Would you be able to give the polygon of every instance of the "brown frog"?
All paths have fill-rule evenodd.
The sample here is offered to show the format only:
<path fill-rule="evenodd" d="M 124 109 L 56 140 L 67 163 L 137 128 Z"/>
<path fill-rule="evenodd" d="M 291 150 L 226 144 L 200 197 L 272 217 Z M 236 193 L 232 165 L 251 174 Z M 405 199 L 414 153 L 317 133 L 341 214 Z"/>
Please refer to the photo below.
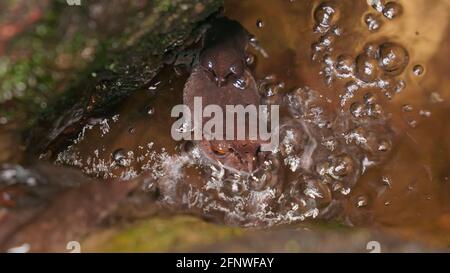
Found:
<path fill-rule="evenodd" d="M 201 97 L 203 107 L 212 104 L 219 105 L 225 114 L 225 105 L 252 105 L 259 106 L 261 99 L 259 95 L 256 83 L 246 63 L 246 50 L 251 36 L 238 22 L 222 17 L 215 20 L 205 34 L 203 47 L 197 63 L 193 68 L 191 74 L 184 87 L 183 96 L 184 103 L 194 112 L 194 97 Z M 261 140 L 244 140 L 200 140 L 198 146 L 207 158 L 233 171 L 251 172 L 255 170 L 261 157 L 260 148 Z M 202 123 L 206 122 L 207 118 L 203 118 Z M 223 132 L 227 131 L 224 126 Z"/>

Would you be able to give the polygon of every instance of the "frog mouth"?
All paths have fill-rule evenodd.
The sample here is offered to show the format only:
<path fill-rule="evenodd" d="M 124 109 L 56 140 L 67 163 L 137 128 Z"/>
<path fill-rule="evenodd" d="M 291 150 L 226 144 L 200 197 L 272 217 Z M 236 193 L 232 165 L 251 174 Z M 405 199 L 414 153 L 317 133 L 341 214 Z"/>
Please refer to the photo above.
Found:
<path fill-rule="evenodd" d="M 232 147 L 226 147 L 226 149 L 218 151 L 211 148 L 208 143 L 202 142 L 198 142 L 197 146 L 198 145 L 203 156 L 208 161 L 213 164 L 221 167 L 233 173 L 246 176 L 250 176 L 261 168 L 258 157 L 263 154 L 258 147 L 255 154 L 243 151 L 241 152 Z"/>

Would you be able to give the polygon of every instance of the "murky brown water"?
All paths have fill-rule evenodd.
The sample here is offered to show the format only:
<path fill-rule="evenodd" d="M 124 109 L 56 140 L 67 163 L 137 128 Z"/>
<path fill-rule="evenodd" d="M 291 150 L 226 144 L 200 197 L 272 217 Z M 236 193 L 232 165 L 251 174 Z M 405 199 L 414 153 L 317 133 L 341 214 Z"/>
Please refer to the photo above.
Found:
<path fill-rule="evenodd" d="M 450 6 L 447 1 L 416 1 L 391 1 L 400 7 L 399 15 L 390 20 L 363 1 L 265 1 L 263 5 L 252 1 L 230 1 L 226 10 L 230 17 L 238 19 L 243 25 L 256 35 L 271 56 L 268 60 L 259 59 L 255 74 L 263 76 L 273 72 L 290 86 L 308 85 L 337 103 L 350 79 L 336 79 L 329 87 L 324 83 L 323 62 L 311 60 L 311 45 L 320 40 L 321 35 L 313 32 L 315 11 L 322 2 L 330 4 L 336 11 L 330 22 L 342 29 L 340 36 L 332 38 L 330 57 L 334 60 L 345 54 L 354 60 L 368 43 L 381 44 L 387 42 L 395 43 L 404 48 L 409 56 L 409 60 L 403 72 L 393 78 L 404 81 L 405 87 L 401 92 L 395 93 L 388 87 L 393 99 L 387 100 L 382 94 L 386 91 L 375 88 L 374 92 L 382 101 L 383 110 L 390 116 L 389 122 L 398 134 L 398 141 L 393 145 L 390 157 L 385 163 L 369 171 L 361 177 L 349 197 L 346 207 L 347 214 L 346 218 L 349 223 L 383 227 L 405 235 L 428 240 L 445 245 L 449 244 L 450 178 L 450 144 L 448 134 L 450 128 L 449 79 L 447 75 L 450 67 L 447 61 L 450 55 L 449 46 L 448 16 Z M 364 20 L 370 15 L 379 23 L 379 29 L 371 32 Z M 263 28 L 258 28 L 256 22 L 259 18 L 263 23 Z M 364 95 L 365 89 L 356 91 L 356 96 Z M 417 76 L 418 66 L 423 67 L 423 73 Z M 358 208 L 358 203 L 365 205 Z"/>
<path fill-rule="evenodd" d="M 350 225 L 378 228 L 443 246 L 450 245 L 450 137 L 450 99 L 448 71 L 449 46 L 448 17 L 450 6 L 446 0 L 429 2 L 425 0 L 383 2 L 373 1 L 373 7 L 362 1 L 226 1 L 225 15 L 238 21 L 257 38 L 270 57 L 266 58 L 254 51 L 256 62 L 252 66 L 253 76 L 261 83 L 263 98 L 274 92 L 279 94 L 266 101 L 281 104 L 283 125 L 281 150 L 268 160 L 268 167 L 250 177 L 233 174 L 203 159 L 197 148 L 171 140 L 170 129 L 175 119 L 170 117 L 170 107 L 183 102 L 182 93 L 188 74 L 177 75 L 169 64 L 148 89 L 139 91 L 114 111 L 114 115 L 104 119 L 92 120 L 75 143 L 57 156 L 56 162 L 78 167 L 88 174 L 101 178 L 134 179 L 143 180 L 147 191 L 158 189 L 163 204 L 208 216 L 229 224 L 259 227 L 282 223 L 295 223 L 314 218 L 336 219 Z"/>

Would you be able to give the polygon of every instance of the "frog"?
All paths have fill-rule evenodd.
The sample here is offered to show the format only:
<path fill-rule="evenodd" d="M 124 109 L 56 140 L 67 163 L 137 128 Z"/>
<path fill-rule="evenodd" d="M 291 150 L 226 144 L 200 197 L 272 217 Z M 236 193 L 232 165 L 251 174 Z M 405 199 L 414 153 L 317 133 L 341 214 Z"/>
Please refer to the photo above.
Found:
<path fill-rule="evenodd" d="M 224 112 L 227 105 L 251 105 L 260 106 L 261 99 L 256 82 L 246 62 L 247 55 L 246 51 L 251 36 L 245 28 L 238 22 L 224 17 L 216 19 L 207 30 L 203 39 L 203 47 L 199 55 L 199 59 L 194 66 L 183 90 L 183 103 L 188 106 L 192 113 L 194 106 L 194 97 L 201 97 L 203 106 L 214 104 L 219 105 Z M 260 161 L 263 160 L 264 155 L 261 151 L 262 142 L 259 138 L 251 139 L 246 136 L 246 140 L 200 140 L 197 144 L 205 158 L 230 170 L 237 172 L 250 173 L 257 169 Z M 245 85 L 241 86 L 236 84 L 237 79 Z M 203 118 L 200 122 L 205 123 L 207 119 Z M 223 132 L 227 131 L 224 126 Z"/>

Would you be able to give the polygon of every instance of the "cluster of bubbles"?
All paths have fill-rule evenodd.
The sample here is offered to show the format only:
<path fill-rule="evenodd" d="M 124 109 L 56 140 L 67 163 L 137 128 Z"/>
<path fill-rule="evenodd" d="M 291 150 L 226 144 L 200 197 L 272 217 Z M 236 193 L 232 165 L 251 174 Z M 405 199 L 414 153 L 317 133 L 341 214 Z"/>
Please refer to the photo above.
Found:
<path fill-rule="evenodd" d="M 369 31 L 374 32 L 378 31 L 381 27 L 383 23 L 381 18 L 383 17 L 388 20 L 394 19 L 400 16 L 403 10 L 401 4 L 394 2 L 389 2 L 385 3 L 385 1 L 377 0 L 368 0 L 369 5 L 374 8 L 376 12 L 371 12 L 367 13 L 364 17 L 364 21 Z"/>
<path fill-rule="evenodd" d="M 260 92 L 277 99 L 284 113 L 279 130 L 280 134 L 280 143 L 277 149 L 267 153 L 257 169 L 250 174 L 231 170 L 211 161 L 202 155 L 201 149 L 191 141 L 183 143 L 177 154 L 170 155 L 163 150 L 157 152 L 151 142 L 132 151 L 120 147 L 110 153 L 102 147 L 94 151 L 92 155 L 80 154 L 76 144 L 85 141 L 85 132 L 97 127 L 102 132 L 108 122 L 100 121 L 83 129 L 77 141 L 57 156 L 57 163 L 75 166 L 87 174 L 102 178 L 115 178 L 126 180 L 134 178 L 143 179 L 143 189 L 150 191 L 158 191 L 161 203 L 172 208 L 186 209 L 190 212 L 222 220 L 230 225 L 251 226 L 265 226 L 302 221 L 309 218 L 325 218 L 333 216 L 341 211 L 340 200 L 344 200 L 363 173 L 370 167 L 379 164 L 387 155 L 391 149 L 392 135 L 382 112 L 375 114 L 377 107 L 377 99 L 372 93 L 367 93 L 360 103 L 347 112 L 334 111 L 327 107 L 328 101 L 317 92 L 307 87 L 296 89 L 290 92 L 281 92 L 282 86 L 274 77 L 267 77 L 260 82 Z M 357 202 L 361 206 L 367 205 L 368 199 Z"/>
<path fill-rule="evenodd" d="M 326 83 L 330 88 L 336 79 L 342 80 L 346 80 L 346 85 L 340 97 L 340 103 L 342 107 L 351 99 L 355 96 L 356 91 L 360 89 L 378 89 L 382 91 L 386 97 L 391 98 L 395 94 L 402 91 L 405 87 L 405 82 L 398 78 L 403 72 L 409 62 L 409 55 L 406 49 L 398 43 L 387 41 L 379 43 L 367 43 L 361 53 L 355 57 L 349 55 L 343 54 L 335 56 L 334 51 L 334 45 L 337 39 L 342 33 L 342 29 L 337 25 L 338 21 L 338 13 L 337 9 L 328 4 L 323 3 L 317 7 L 314 13 L 315 24 L 314 31 L 321 34 L 320 40 L 312 45 L 312 60 L 321 63 L 323 67 L 321 74 L 323 74 Z M 372 28 L 376 28 L 380 25 L 373 21 L 374 17 L 369 14 L 365 19 Z M 423 73 L 423 69 L 418 66 L 414 70 L 415 74 L 419 75 Z M 386 9 L 391 10 L 393 5 L 382 6 Z"/>
<path fill-rule="evenodd" d="M 336 79 L 347 81 L 340 97 L 340 102 L 341 106 L 346 105 L 347 101 L 353 98 L 358 90 L 363 89 L 379 89 L 389 100 L 396 94 L 402 91 L 406 86 L 405 81 L 398 77 L 405 69 L 409 61 L 409 56 L 407 51 L 399 44 L 392 42 L 385 42 L 380 44 L 372 43 L 366 44 L 362 52 L 354 59 L 348 55 L 339 55 L 336 59 L 329 54 L 323 56 L 323 67 L 322 74 L 324 75 L 326 84 L 331 87 L 333 83 Z"/>
<path fill-rule="evenodd" d="M 375 10 L 389 20 L 396 18 L 402 14 L 403 10 L 402 6 L 399 3 L 391 1 L 388 2 L 384 0 L 368 0 L 368 4 L 372 6 Z"/>
<path fill-rule="evenodd" d="M 307 132 L 310 141 L 306 147 L 315 149 L 302 154 L 303 161 L 306 154 L 309 158 L 308 163 L 304 165 L 303 172 L 312 172 L 320 177 L 324 183 L 331 186 L 331 190 L 339 190 L 341 194 L 348 194 L 361 174 L 370 166 L 377 164 L 383 160 L 391 148 L 392 134 L 382 111 L 378 111 L 377 102 L 373 94 L 367 93 L 364 97 L 364 103 L 362 107 L 358 107 L 358 112 L 333 112 L 327 111 L 326 102 L 317 92 L 308 88 L 302 88 L 288 95 L 289 109 L 298 122 L 302 123 L 302 132 Z M 376 111 L 376 118 L 373 117 Z"/>
<path fill-rule="evenodd" d="M 156 150 L 152 141 L 140 145 L 134 150 L 127 150 L 123 148 L 118 148 L 109 153 L 106 148 L 101 146 L 97 148 L 90 154 L 86 154 L 80 151 L 78 144 L 82 144 L 86 139 L 86 132 L 97 128 L 101 138 L 110 133 L 109 121 L 114 123 L 119 121 L 118 114 L 109 119 L 92 120 L 89 124 L 85 125 L 73 143 L 57 154 L 55 163 L 59 165 L 66 165 L 76 167 L 83 171 L 85 174 L 99 178 L 105 179 L 116 178 L 123 180 L 129 180 L 134 178 L 143 172 L 149 171 L 151 177 L 158 177 L 164 174 L 162 166 L 169 156 L 164 149 Z M 133 135 L 134 131 L 131 127 L 129 133 Z"/>
<path fill-rule="evenodd" d="M 257 81 L 257 87 L 260 95 L 262 99 L 262 103 L 270 105 L 271 104 L 275 104 L 278 102 L 279 96 L 283 91 L 285 88 L 285 84 L 283 81 L 279 81 L 276 76 L 276 75 L 271 74 L 273 75 L 268 75 L 262 79 Z"/>
<path fill-rule="evenodd" d="M 283 117 L 279 130 L 280 134 L 280 143 L 278 148 L 266 154 L 258 169 L 251 174 L 233 171 L 205 159 L 197 146 L 191 144 L 180 157 L 186 158 L 184 168 L 178 168 L 182 173 L 172 172 L 161 177 L 153 182 L 157 187 L 167 204 L 179 206 L 200 214 L 222 219 L 228 224 L 246 226 L 269 226 L 282 223 L 290 223 L 318 217 L 331 217 L 340 211 L 340 201 L 348 195 L 360 176 L 370 167 L 379 164 L 388 155 L 392 145 L 392 133 L 381 111 L 375 119 L 372 114 L 377 107 L 377 99 L 369 93 L 363 99 L 363 107 L 357 115 L 347 112 L 333 111 L 326 107 L 328 103 L 319 93 L 305 86 L 287 93 L 279 92 L 280 105 L 288 114 Z M 262 81 L 262 86 L 269 89 L 279 85 L 270 77 Z M 193 179 L 193 174 L 186 171 L 195 166 L 195 172 L 198 176 L 198 180 Z M 361 200 L 361 207 L 369 201 Z"/>
<path fill-rule="evenodd" d="M 320 57 L 330 53 L 333 49 L 333 45 L 336 39 L 342 34 L 342 30 L 337 24 L 339 16 L 338 10 L 330 4 L 321 3 L 316 9 L 314 13 L 314 17 L 315 23 L 313 30 L 317 33 L 321 34 L 320 39 L 316 42 L 312 44 L 312 61 L 318 61 Z"/>
<path fill-rule="evenodd" d="M 382 22 L 377 15 L 376 15 L 372 13 L 369 13 L 364 16 L 364 21 L 367 26 L 367 29 L 368 27 L 369 31 L 374 32 L 378 31 L 381 27 L 382 26 Z"/>

